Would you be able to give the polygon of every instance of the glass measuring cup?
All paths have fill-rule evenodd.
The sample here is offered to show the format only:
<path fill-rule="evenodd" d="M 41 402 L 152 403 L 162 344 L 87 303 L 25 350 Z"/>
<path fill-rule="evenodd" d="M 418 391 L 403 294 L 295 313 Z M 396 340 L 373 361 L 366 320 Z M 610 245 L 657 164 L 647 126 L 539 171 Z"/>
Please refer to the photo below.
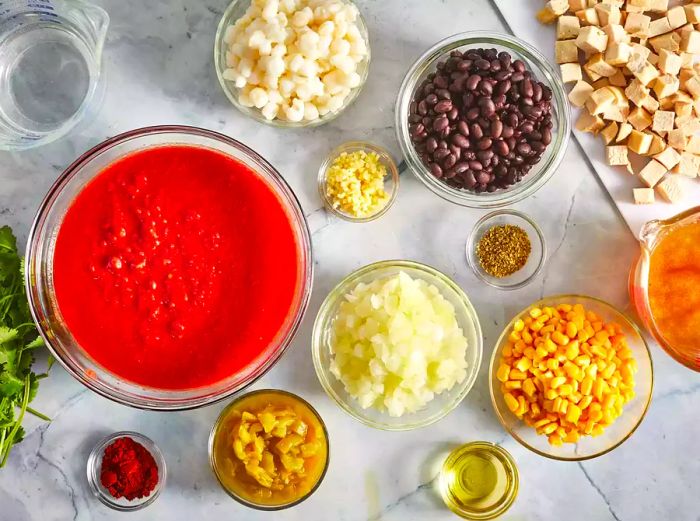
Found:
<path fill-rule="evenodd" d="M 631 301 L 647 331 L 652 335 L 662 349 L 677 361 L 691 369 L 700 372 L 700 345 L 681 345 L 672 341 L 663 334 L 656 317 L 654 316 L 649 296 L 649 284 L 652 255 L 659 244 L 673 231 L 693 223 L 700 223 L 700 207 L 695 207 L 666 220 L 653 220 L 646 223 L 641 230 L 639 239 L 641 248 L 640 256 L 632 266 L 629 279 L 629 292 Z M 679 273 L 678 277 L 685 276 Z"/>
<path fill-rule="evenodd" d="M 101 78 L 101 57 L 109 20 L 108 14 L 101 8 L 80 0 L 0 0 L 0 150 L 22 150 L 50 142 L 64 135 L 91 111 L 99 100 L 103 85 Z"/>

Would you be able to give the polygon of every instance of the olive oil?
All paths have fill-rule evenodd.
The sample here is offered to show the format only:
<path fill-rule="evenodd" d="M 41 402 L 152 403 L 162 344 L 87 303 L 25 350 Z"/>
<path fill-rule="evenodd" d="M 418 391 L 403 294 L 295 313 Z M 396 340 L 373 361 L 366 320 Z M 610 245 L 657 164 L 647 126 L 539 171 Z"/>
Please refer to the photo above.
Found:
<path fill-rule="evenodd" d="M 509 453 L 500 447 L 487 442 L 474 442 L 463 446 L 452 452 L 445 461 L 440 474 L 439 489 L 444 502 L 455 513 L 467 519 L 483 520 L 492 519 L 504 513 L 514 501 L 518 491 L 518 473 L 514 462 Z"/>

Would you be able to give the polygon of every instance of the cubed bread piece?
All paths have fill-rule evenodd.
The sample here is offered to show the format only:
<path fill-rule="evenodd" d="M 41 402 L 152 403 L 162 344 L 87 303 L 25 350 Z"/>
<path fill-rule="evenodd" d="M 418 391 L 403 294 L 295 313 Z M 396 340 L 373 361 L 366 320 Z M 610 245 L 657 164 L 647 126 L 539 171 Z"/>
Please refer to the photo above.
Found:
<path fill-rule="evenodd" d="M 619 43 L 612 43 L 607 46 L 605 53 L 605 61 L 612 66 L 617 66 L 626 64 L 630 59 L 632 47 L 627 43 L 621 42 Z M 608 75 L 612 77 L 612 74 Z"/>
<path fill-rule="evenodd" d="M 663 138 L 655 133 L 651 133 L 652 140 L 649 149 L 645 155 L 648 156 L 653 156 L 658 154 L 662 152 L 667 146 Z"/>
<path fill-rule="evenodd" d="M 616 4 L 608 3 L 599 3 L 594 6 L 598 16 L 599 24 L 602 27 L 611 24 L 620 24 L 622 16 L 620 8 Z"/>
<path fill-rule="evenodd" d="M 622 123 L 628 120 L 629 114 L 629 107 L 627 106 L 611 105 L 602 115 L 603 119 L 609 121 L 613 121 Z"/>
<path fill-rule="evenodd" d="M 588 1 L 586 0 L 568 0 L 569 6 L 569 10 L 574 12 L 582 10 L 588 7 Z"/>
<path fill-rule="evenodd" d="M 700 77 L 696 75 L 693 75 L 686 81 L 684 86 L 685 90 L 689 93 L 696 99 L 700 99 Z"/>
<path fill-rule="evenodd" d="M 597 53 L 592 55 L 585 65 L 586 71 L 591 71 L 596 74 L 602 77 L 608 77 L 612 76 L 617 72 L 617 68 L 607 62 L 604 57 L 603 53 Z"/>
<path fill-rule="evenodd" d="M 640 43 L 631 43 L 632 49 L 632 54 L 641 56 L 641 58 L 634 58 L 639 62 L 639 66 L 643 65 L 645 61 L 650 57 L 651 51 L 648 47 Z"/>
<path fill-rule="evenodd" d="M 692 136 L 700 132 L 700 119 L 696 118 L 692 114 L 688 116 L 677 117 L 675 121 L 675 127 L 683 131 L 686 136 Z"/>
<path fill-rule="evenodd" d="M 636 130 L 641 131 L 647 128 L 652 124 L 652 120 L 651 116 L 645 109 L 640 107 L 636 107 L 631 111 L 629 116 L 628 121 Z"/>
<path fill-rule="evenodd" d="M 650 27 L 651 19 L 649 16 L 639 13 L 628 12 L 627 15 L 624 26 L 625 31 L 631 35 L 637 37 L 646 37 Z"/>
<path fill-rule="evenodd" d="M 649 96 L 649 89 L 645 86 L 638 80 L 634 79 L 635 80 L 631 81 L 625 90 L 625 94 L 628 99 L 638 106 L 642 106 L 645 98 Z"/>
<path fill-rule="evenodd" d="M 557 40 L 564 40 L 571 39 L 577 37 L 580 29 L 580 20 L 575 16 L 565 15 L 567 16 L 559 16 L 557 23 Z"/>
<path fill-rule="evenodd" d="M 667 176 L 655 187 L 661 197 L 670 203 L 675 203 L 680 202 L 683 198 L 683 190 L 681 178 L 678 176 Z"/>
<path fill-rule="evenodd" d="M 612 43 L 619 43 L 623 42 L 628 43 L 630 42 L 630 36 L 627 32 L 622 25 L 616 24 L 610 24 L 603 27 L 604 31 L 608 37 L 608 46 Z"/>
<path fill-rule="evenodd" d="M 580 22 L 581 26 L 599 26 L 600 24 L 598 18 L 597 13 L 593 7 L 581 10 L 574 12 Z"/>
<path fill-rule="evenodd" d="M 655 132 L 663 132 L 670 131 L 674 129 L 675 112 L 661 110 L 657 110 L 653 115 L 653 119 L 652 128 Z"/>
<path fill-rule="evenodd" d="M 568 97 L 570 101 L 574 106 L 578 107 L 582 107 L 585 103 L 588 98 L 594 91 L 593 87 L 588 83 L 582 80 L 576 83 L 571 91 L 569 92 Z"/>
<path fill-rule="evenodd" d="M 650 63 L 655 66 L 657 66 L 658 62 L 658 55 L 652 52 L 651 51 L 647 59 L 649 63 Z"/>
<path fill-rule="evenodd" d="M 563 83 L 568 83 L 580 81 L 582 80 L 582 73 L 581 66 L 577 63 L 565 63 L 560 65 L 560 68 L 562 80 Z"/>
<path fill-rule="evenodd" d="M 605 51 L 608 38 L 605 32 L 598 27 L 592 26 L 582 27 L 575 41 L 578 48 L 589 54 L 598 53 Z"/>
<path fill-rule="evenodd" d="M 695 28 L 692 23 L 688 23 L 684 25 L 676 29 L 675 28 L 675 32 L 679 34 L 682 38 L 685 33 L 688 32 L 695 30 Z"/>
<path fill-rule="evenodd" d="M 643 133 L 633 129 L 630 133 L 627 142 L 627 147 L 634 152 L 641 155 L 645 154 L 649 149 L 652 140 L 652 136 L 648 134 Z"/>
<path fill-rule="evenodd" d="M 700 136 L 694 135 L 690 135 L 685 151 L 694 154 L 700 154 Z M 685 135 L 688 136 L 687 132 Z"/>
<path fill-rule="evenodd" d="M 667 170 L 662 164 L 654 159 L 651 159 L 639 173 L 639 176 L 646 186 L 653 188 L 665 174 Z"/>
<path fill-rule="evenodd" d="M 680 160 L 672 169 L 672 173 L 683 175 L 692 178 L 696 178 L 700 169 L 700 156 L 685 151 L 680 154 Z"/>
<path fill-rule="evenodd" d="M 669 0 L 651 0 L 650 5 L 649 11 L 657 13 L 664 13 L 668 10 L 668 6 Z"/>
<path fill-rule="evenodd" d="M 655 201 L 655 193 L 653 188 L 633 188 L 633 195 L 635 204 L 653 204 Z"/>
<path fill-rule="evenodd" d="M 659 57 L 658 68 L 665 74 L 678 75 L 680 71 L 681 65 L 681 57 L 677 54 L 666 49 L 659 49 Z"/>
<path fill-rule="evenodd" d="M 666 110 L 673 110 L 674 103 L 673 96 L 669 96 L 669 97 L 662 98 L 661 100 L 657 101 L 658 106 L 657 109 Z M 643 106 L 649 110 L 646 106 L 646 102 Z"/>
<path fill-rule="evenodd" d="M 566 63 L 578 62 L 578 48 L 576 44 L 576 40 L 558 40 L 555 44 L 555 55 L 557 64 Z"/>
<path fill-rule="evenodd" d="M 626 146 L 622 145 L 614 145 L 612 146 L 606 146 L 606 160 L 608 165 L 612 166 L 616 166 L 625 165 L 629 163 L 628 150 Z"/>
<path fill-rule="evenodd" d="M 684 5 L 685 14 L 687 22 L 695 24 L 700 22 L 700 4 L 696 3 L 691 4 Z"/>
<path fill-rule="evenodd" d="M 687 23 L 686 11 L 682 5 L 678 5 L 668 10 L 666 14 L 667 19 L 672 30 L 681 27 Z"/>
<path fill-rule="evenodd" d="M 700 53 L 700 32 L 696 31 L 683 32 L 680 47 L 682 51 L 694 54 Z"/>
<path fill-rule="evenodd" d="M 673 31 L 665 34 L 648 39 L 648 42 L 658 54 L 663 49 L 675 52 L 679 51 L 680 48 L 681 36 Z M 650 59 L 650 63 L 655 63 Z"/>
<path fill-rule="evenodd" d="M 678 76 L 681 89 L 688 90 L 687 86 L 687 82 L 697 74 L 693 66 L 692 68 L 682 68 Z"/>
<path fill-rule="evenodd" d="M 602 77 L 601 78 L 592 83 L 594 90 L 597 90 L 601 88 L 606 87 L 610 85 L 608 78 Z"/>
<path fill-rule="evenodd" d="M 615 96 L 607 87 L 603 87 L 594 91 L 586 100 L 585 105 L 589 112 L 593 115 L 603 114 L 615 101 Z"/>
<path fill-rule="evenodd" d="M 632 125 L 626 122 L 619 124 L 619 129 L 615 141 L 617 144 L 625 140 L 629 136 L 633 129 Z"/>
<path fill-rule="evenodd" d="M 652 156 L 669 170 L 678 164 L 681 158 L 681 156 L 674 148 L 670 147 L 666 147 L 663 151 L 659 153 Z"/>
<path fill-rule="evenodd" d="M 584 72 L 585 72 L 587 76 L 592 82 L 596 82 L 598 80 L 602 78 L 602 76 L 594 71 L 595 70 L 591 70 L 588 63 L 585 63 L 582 68 Z"/>
<path fill-rule="evenodd" d="M 681 62 L 681 69 L 692 69 L 694 64 L 695 56 L 694 54 L 685 52 L 680 52 Z"/>
<path fill-rule="evenodd" d="M 659 77 L 659 72 L 652 64 L 647 61 L 643 66 L 637 73 L 633 71 L 633 75 L 644 85 L 648 85 L 654 81 L 655 79 Z"/>
<path fill-rule="evenodd" d="M 646 35 L 647 38 L 651 38 L 668 32 L 672 30 L 669 20 L 665 17 L 655 20 L 651 21 Z"/>
<path fill-rule="evenodd" d="M 641 106 L 651 114 L 660 109 L 660 103 L 652 96 L 650 95 L 642 100 L 642 104 Z"/>
<path fill-rule="evenodd" d="M 613 121 L 603 129 L 600 133 L 606 145 L 608 145 L 613 142 L 618 132 L 619 127 L 617 122 Z M 627 148 L 623 146 L 623 148 Z"/>
<path fill-rule="evenodd" d="M 692 115 L 693 106 L 692 103 L 684 102 L 674 102 L 674 111 L 677 117 L 691 117 Z"/>
<path fill-rule="evenodd" d="M 586 132 L 590 132 L 596 134 L 605 127 L 605 123 L 601 117 L 596 115 L 592 115 L 586 111 L 582 111 L 576 123 L 575 128 L 580 131 Z"/>
<path fill-rule="evenodd" d="M 643 12 L 651 9 L 651 0 L 627 0 L 625 8 L 628 13 L 632 13 Z"/>
<path fill-rule="evenodd" d="M 688 142 L 687 137 L 681 129 L 675 129 L 667 133 L 666 139 L 669 145 L 679 151 L 685 150 Z"/>
<path fill-rule="evenodd" d="M 654 80 L 653 89 L 658 99 L 673 95 L 678 91 L 680 85 L 678 77 L 669 74 L 665 74 Z"/>
<path fill-rule="evenodd" d="M 610 84 L 614 86 L 621 87 L 626 87 L 628 82 L 621 69 L 618 69 L 616 73 L 612 76 L 608 78 Z"/>
<path fill-rule="evenodd" d="M 537 14 L 537 17 L 540 22 L 547 24 L 552 23 L 561 15 L 567 12 L 569 8 L 568 0 L 550 0 L 545 5 Z"/>

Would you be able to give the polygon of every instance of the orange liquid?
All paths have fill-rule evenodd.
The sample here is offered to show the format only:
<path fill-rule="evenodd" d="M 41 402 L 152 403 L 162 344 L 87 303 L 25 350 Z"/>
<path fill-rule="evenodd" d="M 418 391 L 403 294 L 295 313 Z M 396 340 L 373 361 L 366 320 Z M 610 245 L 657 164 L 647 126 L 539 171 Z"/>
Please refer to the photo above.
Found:
<path fill-rule="evenodd" d="M 695 352 L 700 346 L 700 223 L 693 223 L 670 231 L 653 250 L 651 257 L 649 280 L 649 299 L 652 314 L 657 326 L 667 343 L 677 350 Z"/>

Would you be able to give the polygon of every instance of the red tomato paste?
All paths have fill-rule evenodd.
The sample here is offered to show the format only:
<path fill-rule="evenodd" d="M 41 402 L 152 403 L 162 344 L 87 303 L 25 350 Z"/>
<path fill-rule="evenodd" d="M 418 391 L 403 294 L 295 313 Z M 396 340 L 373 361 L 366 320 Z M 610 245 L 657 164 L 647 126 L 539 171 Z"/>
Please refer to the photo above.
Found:
<path fill-rule="evenodd" d="M 294 306 L 301 279 L 299 246 L 290 217 L 280 199 L 266 181 L 235 159 L 209 149 L 175 144 L 132 153 L 107 167 L 79 193 L 65 215 L 58 234 L 54 256 L 54 283 L 57 302 L 67 326 L 81 347 L 107 370 L 134 383 L 162 389 L 184 389 L 208 385 L 234 375 L 251 365 L 278 335 Z"/>

